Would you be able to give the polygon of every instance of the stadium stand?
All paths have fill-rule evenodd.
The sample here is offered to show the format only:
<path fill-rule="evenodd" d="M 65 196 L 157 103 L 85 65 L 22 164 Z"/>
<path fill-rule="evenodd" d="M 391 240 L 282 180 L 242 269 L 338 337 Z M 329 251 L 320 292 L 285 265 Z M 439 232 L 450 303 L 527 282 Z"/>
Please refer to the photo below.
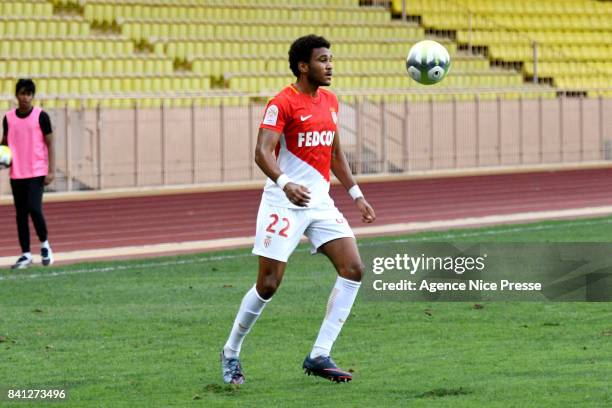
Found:
<path fill-rule="evenodd" d="M 407 15 L 420 21 L 424 29 L 448 31 L 454 34 L 459 48 L 471 47 L 483 49 L 492 64 L 519 64 L 526 79 L 534 78 L 536 66 L 538 81 L 550 83 L 558 88 L 572 92 L 594 96 L 612 94 L 609 90 L 591 91 L 609 87 L 612 81 L 612 2 L 589 0 L 556 0 L 537 2 L 522 0 L 499 1 L 489 0 L 450 0 L 427 1 L 416 0 L 407 2 Z M 393 13 L 401 13 L 401 1 L 393 0 Z M 534 44 L 537 45 L 537 65 L 534 65 Z"/>
<path fill-rule="evenodd" d="M 387 90 L 404 90 L 424 88 L 407 77 L 403 60 L 410 45 L 426 36 L 425 28 L 435 23 L 427 10 L 418 7 L 410 12 L 422 12 L 423 24 L 398 21 L 384 7 L 360 7 L 358 0 L 316 0 L 311 2 L 266 0 L 267 8 L 256 2 L 243 0 L 230 2 L 209 0 L 148 1 L 138 0 L 72 0 L 30 1 L 0 1 L 0 36 L 0 70 L 3 74 L 2 93 L 11 96 L 16 77 L 27 76 L 37 79 L 39 94 L 59 100 L 46 102 L 47 107 L 62 106 L 66 99 L 71 107 L 96 105 L 87 97 L 107 95 L 119 98 L 102 101 L 106 106 L 129 107 L 134 102 L 121 96 L 142 95 L 141 106 L 157 106 L 164 94 L 179 93 L 186 95 L 205 92 L 223 97 L 223 104 L 244 105 L 248 94 L 276 91 L 292 80 L 286 57 L 289 43 L 298 36 L 316 31 L 332 40 L 336 68 L 335 89 L 361 92 L 383 93 Z M 453 58 L 452 74 L 445 81 L 428 89 L 477 89 L 525 87 L 523 74 L 516 70 L 491 66 L 490 61 L 483 56 L 456 50 L 461 37 L 457 40 L 438 38 L 449 50 Z M 178 99 L 174 103 L 180 106 L 190 105 L 194 100 Z M 222 98 L 209 99 L 195 102 L 218 104 Z M 543 95 L 554 96 L 548 87 L 540 86 Z M 267 21 L 276 21 L 272 27 Z"/>
<path fill-rule="evenodd" d="M 408 0 L 407 19 L 398 18 L 398 1 L 370 0 L 172 0 L 0 0 L 0 88 L 5 109 L 14 103 L 14 88 L 17 77 L 34 77 L 38 87 L 38 103 L 52 116 L 58 149 L 56 191 L 65 191 L 255 180 L 262 176 L 252 160 L 258 122 L 269 96 L 294 80 L 288 69 L 287 53 L 290 42 L 301 35 L 317 31 L 333 42 L 335 76 L 332 89 L 340 95 L 343 146 L 355 173 L 374 174 L 495 166 L 522 166 L 611 160 L 612 144 L 608 136 L 610 103 L 612 22 L 609 3 L 587 0 L 551 0 L 542 2 L 475 0 Z M 443 43 L 452 55 L 451 73 L 440 84 L 425 87 L 409 78 L 404 60 L 412 43 L 428 37 Z M 533 81 L 533 41 L 538 43 L 538 81 Z M 0 180 L 0 195 L 9 189 L 8 179 Z"/>
<path fill-rule="evenodd" d="M 152 41 L 157 45 L 161 43 L 166 54 L 192 67 L 193 72 L 211 76 L 213 81 L 227 87 L 232 91 L 267 92 L 277 90 L 291 80 L 286 61 L 287 44 L 298 36 L 311 32 L 313 27 L 324 21 L 317 31 L 332 40 L 338 74 L 334 83 L 335 89 L 365 90 L 403 89 L 418 86 L 407 79 L 403 62 L 409 44 L 426 37 L 421 27 L 391 20 L 390 13 L 383 8 L 360 8 L 356 1 L 329 2 L 325 8 L 309 5 L 279 5 L 271 9 L 252 4 L 235 7 L 211 4 L 199 7 L 173 7 L 169 9 L 149 8 L 147 12 L 138 13 L 147 6 L 139 5 L 114 10 L 115 16 L 121 23 L 123 35 L 138 41 Z M 445 44 L 454 57 L 454 78 L 444 83 L 441 87 L 487 87 L 494 83 L 504 86 L 522 86 L 522 77 L 515 72 L 492 71 L 485 59 L 457 56 L 455 43 L 446 40 Z M 283 22 L 270 27 L 265 21 L 271 20 Z M 91 7 L 104 7 L 99 3 L 92 3 Z M 171 24 L 173 19 L 184 24 Z"/>

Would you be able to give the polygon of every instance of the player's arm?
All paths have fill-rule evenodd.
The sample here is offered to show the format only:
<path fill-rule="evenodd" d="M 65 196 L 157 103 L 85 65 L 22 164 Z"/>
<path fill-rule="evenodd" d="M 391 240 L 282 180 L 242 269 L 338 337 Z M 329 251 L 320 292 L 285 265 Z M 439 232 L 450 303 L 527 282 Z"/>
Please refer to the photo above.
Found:
<path fill-rule="evenodd" d="M 353 176 L 349 165 L 345 155 L 340 145 L 340 139 L 337 131 L 332 145 L 331 170 L 352 197 L 361 214 L 363 222 L 370 223 L 376 219 L 375 213 L 372 207 L 366 200 L 358 186 Z"/>
<path fill-rule="evenodd" d="M 48 173 L 44 181 L 44 185 L 48 185 L 53 182 L 55 176 L 54 172 L 55 166 L 55 154 L 53 140 L 53 133 L 49 133 L 44 135 L 44 140 L 48 150 Z"/>
<path fill-rule="evenodd" d="M 53 134 L 51 122 L 49 117 L 46 112 L 42 111 L 39 118 L 39 125 L 44 136 L 44 141 L 47 147 L 48 151 L 48 173 L 44 180 L 44 184 L 48 185 L 54 181 L 55 175 L 55 153 L 53 139 Z"/>
<path fill-rule="evenodd" d="M 264 128 L 260 128 L 255 151 L 255 161 L 259 168 L 272 180 L 274 180 L 285 193 L 288 199 L 294 204 L 301 207 L 306 207 L 310 200 L 309 191 L 306 187 L 292 182 L 289 177 L 282 173 L 277 163 L 275 155 L 275 150 L 280 138 L 280 134 L 272 130 Z"/>
<path fill-rule="evenodd" d="M 8 146 L 7 133 L 8 135 L 8 123 L 6 117 L 7 116 L 4 116 L 3 121 L 3 133 L 2 138 L 0 142 L 0 145 L 4 145 Z"/>

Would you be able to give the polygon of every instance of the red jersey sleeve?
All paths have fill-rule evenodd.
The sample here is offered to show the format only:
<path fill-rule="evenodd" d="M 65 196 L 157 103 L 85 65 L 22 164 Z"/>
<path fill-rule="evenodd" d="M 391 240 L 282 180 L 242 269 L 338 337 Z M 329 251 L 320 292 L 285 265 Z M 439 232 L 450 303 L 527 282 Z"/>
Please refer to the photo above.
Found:
<path fill-rule="evenodd" d="M 266 108 L 263 119 L 260 125 L 260 129 L 267 129 L 272 130 L 278 133 L 282 133 L 285 126 L 286 122 L 290 116 L 289 111 L 289 105 L 287 99 L 279 95 L 270 100 Z"/>
<path fill-rule="evenodd" d="M 335 106 L 336 108 L 336 112 L 339 113 L 339 102 L 337 98 L 338 97 L 334 95 Z"/>

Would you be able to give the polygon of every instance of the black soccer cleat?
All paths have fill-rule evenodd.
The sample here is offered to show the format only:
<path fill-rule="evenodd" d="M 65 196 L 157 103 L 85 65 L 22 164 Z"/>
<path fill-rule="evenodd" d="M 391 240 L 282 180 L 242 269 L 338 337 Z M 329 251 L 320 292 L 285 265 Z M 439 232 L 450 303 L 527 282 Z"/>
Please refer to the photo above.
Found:
<path fill-rule="evenodd" d="M 337 367 L 337 366 L 330 356 L 320 356 L 312 359 L 308 354 L 303 363 L 304 372 L 309 375 L 313 375 L 325 378 L 331 381 L 334 381 L 338 383 L 343 382 L 348 382 L 352 380 L 352 374 Z"/>

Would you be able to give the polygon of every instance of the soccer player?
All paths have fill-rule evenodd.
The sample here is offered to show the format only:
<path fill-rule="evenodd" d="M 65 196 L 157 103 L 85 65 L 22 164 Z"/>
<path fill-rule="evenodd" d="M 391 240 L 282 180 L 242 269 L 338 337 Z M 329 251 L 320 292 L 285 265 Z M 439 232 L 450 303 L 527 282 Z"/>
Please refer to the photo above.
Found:
<path fill-rule="evenodd" d="M 364 222 L 371 223 L 376 217 L 373 209 L 368 203 L 353 178 L 338 137 L 338 101 L 333 93 L 320 87 L 330 85 L 332 77 L 332 56 L 329 42 L 323 37 L 309 35 L 296 39 L 289 49 L 289 66 L 298 80 L 281 91 L 268 103 L 258 136 L 255 159 L 257 164 L 268 177 L 264 190 L 257 217 L 256 235 L 253 253 L 259 256 L 259 270 L 256 284 L 244 296 L 230 334 L 221 354 L 223 377 L 226 383 L 240 384 L 245 381 L 239 357 L 243 340 L 281 283 L 288 258 L 297 246 L 303 233 L 308 237 L 312 246 L 312 253 L 321 252 L 329 258 L 339 274 L 327 304 L 327 311 L 313 348 L 303 362 L 304 371 L 337 382 L 351 381 L 352 375 L 336 366 L 330 355 L 331 348 L 349 314 L 359 288 L 363 272 L 363 267 L 352 230 L 329 196 L 331 170 L 353 198 Z"/>
<path fill-rule="evenodd" d="M 34 107 L 32 103 L 35 93 L 35 83 L 30 79 L 19 79 L 16 85 L 16 95 L 18 107 L 6 113 L 3 120 L 3 136 L 0 144 L 8 145 L 12 152 L 12 161 L 10 169 L 10 181 L 15 207 L 19 242 L 21 247 L 22 254 L 11 268 L 20 269 L 29 267 L 32 263 L 32 256 L 30 250 L 30 244 L 29 217 L 31 217 L 37 234 L 41 244 L 42 265 L 47 266 L 53 263 L 53 254 L 47 238 L 47 228 L 42 209 L 42 201 L 44 186 L 50 184 L 54 179 L 55 158 L 51 123 L 48 114 L 38 107 Z"/>

